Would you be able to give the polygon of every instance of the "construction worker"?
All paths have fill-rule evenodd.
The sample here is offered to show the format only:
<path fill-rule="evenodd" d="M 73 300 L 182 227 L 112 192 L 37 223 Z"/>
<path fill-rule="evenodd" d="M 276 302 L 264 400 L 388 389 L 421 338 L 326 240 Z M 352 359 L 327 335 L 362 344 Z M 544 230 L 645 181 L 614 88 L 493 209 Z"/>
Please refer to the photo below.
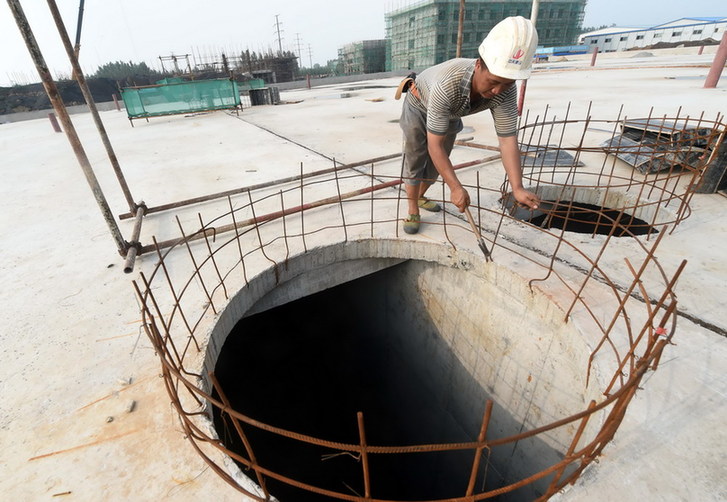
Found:
<path fill-rule="evenodd" d="M 515 81 L 529 78 L 538 38 L 537 33 L 531 21 L 519 16 L 505 18 L 491 30 L 479 47 L 479 59 L 456 58 L 426 69 L 417 76 L 412 74 L 402 81 L 395 95 L 398 100 L 402 92 L 408 92 L 401 112 L 400 125 L 404 134 L 403 176 L 408 200 L 408 216 L 404 222 L 404 232 L 412 234 L 418 232 L 420 224 L 420 208 L 434 213 L 440 210 L 439 204 L 425 197 L 426 191 L 440 175 L 450 189 L 452 202 L 462 213 L 470 205 L 470 196 L 456 176 L 449 158 L 456 136 L 463 128 L 461 117 L 489 109 L 492 113 L 504 167 L 511 185 L 513 196 L 521 206 L 536 209 L 539 201 L 537 196 L 523 188 L 520 153 L 517 141 L 517 93 Z"/>

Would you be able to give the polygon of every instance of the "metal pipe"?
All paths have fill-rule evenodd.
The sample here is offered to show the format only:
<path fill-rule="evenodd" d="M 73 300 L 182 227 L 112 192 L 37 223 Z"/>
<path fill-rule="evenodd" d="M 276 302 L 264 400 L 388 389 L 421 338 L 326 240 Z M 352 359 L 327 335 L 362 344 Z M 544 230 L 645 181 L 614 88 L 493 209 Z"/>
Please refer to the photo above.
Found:
<path fill-rule="evenodd" d="M 77 21 L 77 25 L 75 43 L 75 53 L 77 57 L 80 49 L 80 43 L 82 27 L 84 8 L 85 0 L 80 0 L 78 16 Z"/>
<path fill-rule="evenodd" d="M 142 223 L 146 208 L 142 200 L 136 211 L 136 217 L 131 239 L 128 243 L 128 248 L 124 268 L 124 273 L 129 273 L 133 272 L 136 257 L 141 246 L 139 241 Z"/>
<path fill-rule="evenodd" d="M 538 15 L 540 0 L 533 0 L 530 19 L 534 27 L 536 24 Z"/>
<path fill-rule="evenodd" d="M 18 0 L 7 0 L 8 4 L 35 65 L 49 99 L 61 123 L 82 170 L 90 187 L 120 254 L 124 254 L 127 249 L 127 245 L 111 212 L 110 208 L 91 166 L 88 158 L 78 136 L 42 54 L 22 8 Z"/>
<path fill-rule="evenodd" d="M 216 199 L 236 195 L 250 191 L 299 180 L 307 178 L 331 173 L 335 171 L 357 167 L 380 161 L 389 160 L 401 156 L 401 152 L 363 161 L 326 169 L 261 183 L 246 187 L 239 188 L 198 197 L 158 206 L 147 208 L 146 214 L 149 214 L 199 203 L 205 202 Z M 127 219 L 133 217 L 135 213 L 129 212 L 119 216 L 121 220 Z"/>
<path fill-rule="evenodd" d="M 215 235 L 249 225 L 253 224 L 257 225 L 283 216 L 298 213 L 302 213 L 306 210 L 338 202 L 343 199 L 346 199 L 391 187 L 397 186 L 403 182 L 400 178 L 381 184 L 348 192 L 343 194 L 329 197 L 283 210 L 254 217 L 234 223 L 212 228 L 202 229 L 196 233 L 189 236 L 186 240 L 189 241 L 201 239 L 206 237 L 208 233 L 214 233 Z M 180 242 L 180 238 L 163 241 L 152 245 L 141 246 L 141 253 L 174 246 Z M 463 163 L 453 166 L 454 170 L 497 160 L 502 157 L 499 155 L 489 157 L 485 158 Z"/>
<path fill-rule="evenodd" d="M 727 30 L 723 34 L 721 41 L 714 59 L 709 73 L 704 84 L 704 88 L 715 88 L 720 78 L 722 72 L 727 61 Z"/>
<path fill-rule="evenodd" d="M 520 87 L 520 91 L 518 97 L 518 116 L 521 116 L 523 108 L 527 85 L 528 80 L 523 80 Z"/>
<path fill-rule="evenodd" d="M 48 113 L 48 117 L 51 124 L 53 128 L 56 133 L 61 133 L 62 131 L 59 125 L 56 117 L 54 113 L 50 112 L 52 113 Z"/>
<path fill-rule="evenodd" d="M 47 0 L 48 5 L 67 54 L 72 66 L 74 75 L 78 83 L 95 123 L 114 171 L 130 210 L 134 212 L 137 206 L 134 201 L 107 134 L 90 91 L 67 33 L 57 6 L 55 0 Z"/>
<path fill-rule="evenodd" d="M 460 0 L 459 5 L 458 30 L 456 52 L 456 56 L 457 58 L 461 57 L 461 53 L 463 38 L 463 28 L 464 20 L 465 4 L 465 0 Z"/>
<path fill-rule="evenodd" d="M 454 145 L 469 147 L 473 148 L 499 152 L 501 148 L 497 147 L 488 145 L 484 145 L 468 141 L 456 140 Z"/>

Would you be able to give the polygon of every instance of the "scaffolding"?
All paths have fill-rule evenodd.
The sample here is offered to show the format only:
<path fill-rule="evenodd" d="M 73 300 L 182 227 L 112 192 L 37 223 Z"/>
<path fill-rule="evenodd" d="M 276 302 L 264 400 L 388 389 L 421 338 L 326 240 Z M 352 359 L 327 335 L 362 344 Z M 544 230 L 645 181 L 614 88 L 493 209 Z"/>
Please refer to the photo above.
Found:
<path fill-rule="evenodd" d="M 459 16 L 459 2 L 455 0 L 425 0 L 386 14 L 386 37 L 390 43 L 387 49 L 387 70 L 411 69 L 425 67 L 440 63 L 456 56 Z M 511 16 L 530 17 L 532 4 L 528 1 L 513 1 L 469 0 L 465 6 L 462 47 L 462 57 L 474 57 L 481 42 L 490 30 L 503 18 Z M 582 24 L 586 1 L 541 0 L 537 23 L 540 45 L 548 46 L 573 44 L 577 40 Z"/>
<path fill-rule="evenodd" d="M 338 57 L 344 74 L 359 74 L 383 72 L 386 68 L 386 49 L 387 41 L 383 39 L 365 40 L 348 44 L 339 49 Z"/>

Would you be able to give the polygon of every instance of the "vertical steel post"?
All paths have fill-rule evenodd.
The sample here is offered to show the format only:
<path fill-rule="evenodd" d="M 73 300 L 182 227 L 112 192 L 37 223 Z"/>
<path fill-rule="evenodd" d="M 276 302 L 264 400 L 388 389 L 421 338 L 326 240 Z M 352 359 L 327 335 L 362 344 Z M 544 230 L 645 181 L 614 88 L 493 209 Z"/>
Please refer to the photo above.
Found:
<path fill-rule="evenodd" d="M 517 108 L 518 112 L 518 116 L 521 116 L 524 105 L 524 100 L 526 92 L 527 84 L 527 79 L 522 81 L 520 87 L 518 97 L 518 103 Z"/>
<path fill-rule="evenodd" d="M 72 66 L 74 76 L 78 83 L 92 116 L 105 148 L 113 169 L 128 205 L 131 212 L 135 212 L 137 206 L 134 202 L 131 193 L 119 164 L 117 158 L 100 117 L 96 106 L 82 71 L 78 62 L 77 56 L 71 43 L 55 0 L 47 0 L 48 5 L 65 49 Z"/>
<path fill-rule="evenodd" d="M 62 131 L 59 125 L 56 117 L 54 113 L 48 113 L 48 117 L 51 124 L 53 128 L 56 133 L 61 133 Z"/>
<path fill-rule="evenodd" d="M 533 0 L 530 19 L 534 26 L 536 25 L 538 15 L 540 0 Z"/>
<path fill-rule="evenodd" d="M 712 63 L 711 68 L 704 85 L 704 88 L 715 88 L 720 78 L 722 72 L 727 61 L 727 30 L 723 34 L 719 47 Z"/>
<path fill-rule="evenodd" d="M 465 7 L 465 0 L 460 0 L 459 5 L 458 30 L 456 52 L 456 56 L 457 58 L 461 57 L 461 52 L 463 37 L 463 30 Z"/>
<path fill-rule="evenodd" d="M 526 92 L 527 86 L 527 80 L 523 80 L 521 84 L 518 99 L 518 116 L 521 116 L 524 104 L 524 100 Z M 536 26 L 539 8 L 540 0 L 533 0 L 531 11 L 530 19 L 534 27 Z"/>
<path fill-rule="evenodd" d="M 68 139 L 86 178 L 117 247 L 119 253 L 123 255 L 126 251 L 127 245 L 112 214 L 101 188 L 95 175 L 68 113 L 65 107 L 32 31 L 22 8 L 18 0 L 6 0 L 11 10 L 41 79 L 45 90 L 62 125 Z"/>
<path fill-rule="evenodd" d="M 76 59 L 78 59 L 80 51 L 80 44 L 82 28 L 84 7 L 85 0 L 80 0 L 77 22 L 76 35 L 75 39 L 74 52 Z M 77 77 L 74 73 L 74 80 L 77 80 Z"/>
<path fill-rule="evenodd" d="M 591 60 L 590 66 L 595 66 L 596 61 L 599 50 L 598 46 L 594 47 L 594 48 Z"/>

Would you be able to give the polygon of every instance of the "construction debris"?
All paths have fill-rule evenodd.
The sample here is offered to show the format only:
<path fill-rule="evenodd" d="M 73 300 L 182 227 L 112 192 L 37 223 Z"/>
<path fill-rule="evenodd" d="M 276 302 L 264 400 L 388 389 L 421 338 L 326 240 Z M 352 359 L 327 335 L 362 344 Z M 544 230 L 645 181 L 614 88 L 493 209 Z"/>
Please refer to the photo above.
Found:
<path fill-rule="evenodd" d="M 712 129 L 691 124 L 684 120 L 669 121 L 662 119 L 636 119 L 622 121 L 622 134 L 614 136 L 601 144 L 607 154 L 614 155 L 644 174 L 648 174 L 672 169 L 676 166 L 688 167 L 700 169 L 709 156 L 708 143 L 715 133 Z"/>

